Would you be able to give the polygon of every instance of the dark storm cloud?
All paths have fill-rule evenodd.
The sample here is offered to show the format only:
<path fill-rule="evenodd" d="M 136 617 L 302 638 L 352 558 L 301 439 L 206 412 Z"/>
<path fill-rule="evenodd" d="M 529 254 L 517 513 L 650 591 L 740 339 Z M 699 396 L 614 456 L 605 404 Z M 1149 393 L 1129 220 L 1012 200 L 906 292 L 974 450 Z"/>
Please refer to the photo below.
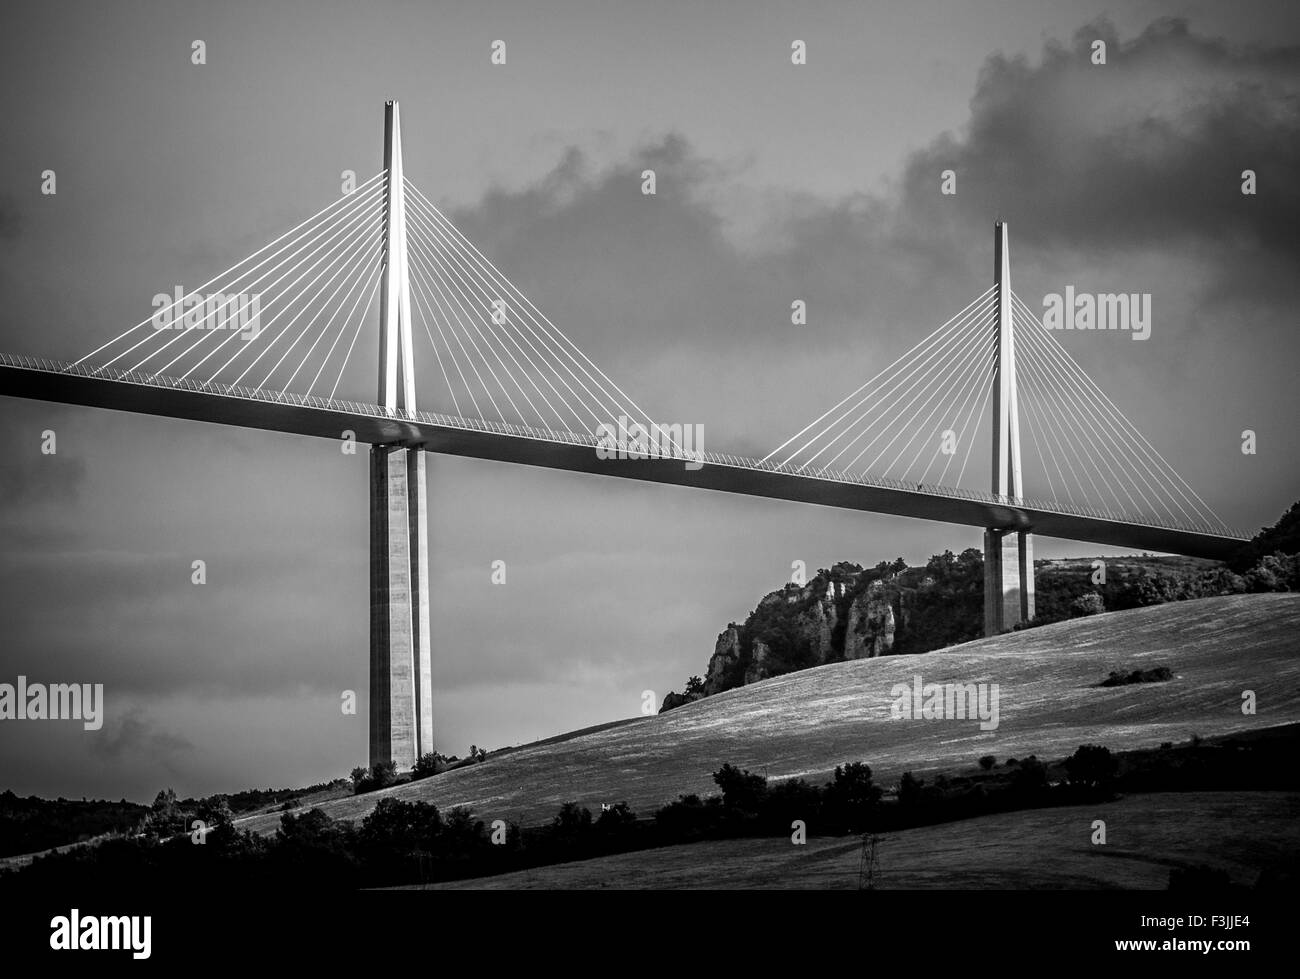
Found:
<path fill-rule="evenodd" d="M 877 336 L 906 320 L 937 279 L 969 285 L 986 278 L 988 226 L 997 215 L 1011 222 L 1017 241 L 1045 257 L 1054 248 L 1088 261 L 1126 251 L 1157 252 L 1191 264 L 1209 261 L 1219 269 L 1217 280 L 1194 280 L 1203 297 L 1230 290 L 1235 297 L 1293 291 L 1300 201 L 1292 176 L 1300 167 L 1300 48 L 1239 47 L 1193 33 L 1183 20 L 1161 20 L 1127 42 L 1104 20 L 1079 30 L 1069 45 L 1048 40 L 1038 60 L 992 54 L 980 72 L 966 125 L 910 155 L 891 191 L 831 198 L 781 190 L 740 194 L 746 167 L 706 160 L 678 133 L 639 146 L 627 159 L 599 170 L 575 147 L 540 181 L 519 191 L 496 190 L 450 216 L 503 268 L 521 270 L 520 288 L 559 322 L 603 329 L 614 318 L 630 335 L 684 341 L 722 356 L 738 344 L 763 345 L 787 327 L 790 297 L 800 296 L 816 307 L 821 340 L 849 337 L 864 320 L 881 324 Z M 651 198 L 639 193 L 643 169 L 655 169 L 659 194 Z M 941 173 L 951 168 L 957 175 L 957 196 L 940 194 Z M 1243 169 L 1257 173 L 1258 195 L 1241 194 Z M 1107 44 L 1107 64 L 1093 65 L 1089 57 L 1096 38 Z M 753 233 L 733 234 L 738 210 Z M 595 338 L 578 334 L 579 347 Z"/>
<path fill-rule="evenodd" d="M 913 229 L 949 229 L 954 223 L 985 224 L 991 207 L 1011 222 L 1020 241 L 1098 252 L 1120 249 L 1218 249 L 1230 272 L 1266 264 L 1273 273 L 1294 263 L 1300 248 L 1300 200 L 1293 177 L 1300 166 L 1300 48 L 1239 47 L 1193 33 L 1184 20 L 1157 20 L 1136 38 L 1125 42 L 1105 19 L 1078 31 L 1069 45 L 1047 43 L 1039 64 L 998 54 L 985 61 L 972 101 L 970 119 L 961 136 L 945 135 L 910 159 L 903 180 L 902 209 Z M 959 191 L 954 199 L 936 196 L 941 171 L 956 170 Z M 1258 175 L 1258 196 L 1243 196 L 1241 173 L 1249 168 Z M 1106 65 L 1091 64 L 1092 44 L 1099 39 L 1106 43 Z M 1274 276 L 1275 288 L 1294 289 L 1294 276 Z"/>
<path fill-rule="evenodd" d="M 117 720 L 110 719 L 106 724 L 103 734 L 90 742 L 90 753 L 101 760 L 115 760 L 125 758 L 159 764 L 171 771 L 180 756 L 194 752 L 195 746 L 185 738 L 159 729 L 144 714 L 141 708 L 133 707 Z M 105 708 L 111 711 L 111 703 Z"/>

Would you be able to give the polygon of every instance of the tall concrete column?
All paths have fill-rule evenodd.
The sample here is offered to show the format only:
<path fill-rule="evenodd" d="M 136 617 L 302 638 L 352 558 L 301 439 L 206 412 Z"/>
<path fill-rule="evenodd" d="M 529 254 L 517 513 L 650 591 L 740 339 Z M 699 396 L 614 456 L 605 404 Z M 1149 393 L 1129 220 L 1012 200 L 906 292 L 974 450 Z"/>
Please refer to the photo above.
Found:
<path fill-rule="evenodd" d="M 370 481 L 370 562 L 371 604 L 369 764 L 393 761 L 401 768 L 410 768 L 422 754 L 433 751 L 426 461 L 422 451 L 395 444 L 372 446 Z M 392 415 L 416 411 L 411 332 L 400 127 L 397 102 L 388 102 L 385 114 L 385 246 L 380 308 L 379 402 Z"/>
<path fill-rule="evenodd" d="M 1035 616 L 1035 608 L 1032 533 L 1023 531 L 991 529 L 984 531 L 984 635 L 995 635 Z"/>
<path fill-rule="evenodd" d="M 1022 489 L 1014 342 L 1009 279 L 1008 227 L 1003 221 L 995 224 L 995 304 L 998 351 L 993 381 L 992 492 L 1001 497 L 1022 498 Z M 988 528 L 984 537 L 985 585 L 984 631 L 986 636 L 996 634 L 1034 616 L 1034 584 L 1032 535 L 1024 531 Z"/>

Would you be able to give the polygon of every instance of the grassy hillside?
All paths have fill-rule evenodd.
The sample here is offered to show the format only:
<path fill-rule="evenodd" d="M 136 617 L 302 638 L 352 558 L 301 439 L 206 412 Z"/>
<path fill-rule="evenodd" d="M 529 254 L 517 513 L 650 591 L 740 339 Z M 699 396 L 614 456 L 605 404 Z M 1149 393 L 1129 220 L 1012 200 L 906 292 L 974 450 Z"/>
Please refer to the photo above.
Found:
<path fill-rule="evenodd" d="M 1205 865 L 1226 872 L 1234 885 L 1254 886 L 1264 868 L 1295 861 L 1300 845 L 1300 794 L 1277 792 L 1208 792 L 1141 795 L 1095 805 L 1023 811 L 889 833 L 878 844 L 874 887 L 881 889 L 1166 889 L 1171 869 Z M 490 877 L 432 885 L 436 889 L 674 889 L 713 888 L 857 889 L 862 848 L 856 838 L 809 839 L 805 846 L 793 846 L 788 839 L 745 839 L 682 845 L 556 865 Z M 1090 844 L 1091 824 L 1097 818 L 1107 822 L 1107 845 Z"/>
<path fill-rule="evenodd" d="M 599 812 L 601 804 L 625 801 L 644 814 L 683 793 L 715 791 L 710 773 L 728 761 L 778 779 L 791 776 L 824 777 L 835 765 L 855 759 L 870 763 L 882 784 L 894 782 L 902 772 L 973 764 L 980 755 L 1064 757 L 1082 743 L 1101 743 L 1118 750 L 1300 721 L 1300 594 L 1279 593 L 1204 599 L 1106 614 L 977 641 L 934 653 L 829 664 L 722 693 L 669 712 L 557 741 L 527 747 L 429 779 L 320 805 L 333 818 L 360 818 L 385 796 L 470 808 L 482 820 L 502 818 L 527 824 L 548 821 L 566 800 Z M 925 682 L 987 682 L 1000 684 L 1000 727 L 987 733 L 970 721 L 892 720 L 891 688 L 919 673 Z M 1096 687 L 1111 672 L 1167 666 L 1175 676 L 1170 682 L 1107 688 Z M 272 833 L 278 824 L 279 812 L 240 819 L 237 826 Z M 1248 688 L 1257 694 L 1258 715 L 1241 714 L 1241 693 Z"/>

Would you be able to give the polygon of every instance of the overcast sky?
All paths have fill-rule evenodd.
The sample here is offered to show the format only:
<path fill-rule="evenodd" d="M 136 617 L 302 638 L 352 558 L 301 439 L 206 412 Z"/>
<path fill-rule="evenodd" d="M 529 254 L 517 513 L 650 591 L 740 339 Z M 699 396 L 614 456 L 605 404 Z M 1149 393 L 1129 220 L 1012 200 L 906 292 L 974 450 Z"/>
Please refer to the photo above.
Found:
<path fill-rule="evenodd" d="M 1061 342 L 1228 523 L 1255 530 L 1296 500 L 1296 268 L 1300 220 L 1300 33 L 1290 3 L 1102 2 L 690 3 L 7 3 L 0 40 L 0 351 L 75 359 L 150 314 L 153 294 L 194 287 L 337 198 L 343 169 L 367 177 L 381 167 L 384 100 L 401 100 L 406 172 L 604 370 L 658 420 L 703 424 L 706 448 L 761 456 L 907 349 L 990 284 L 994 219 L 1009 221 L 1015 289 L 1032 303 L 1063 287 L 1153 295 L 1152 337 L 1062 333 Z M 0 398 L 0 680 L 105 683 L 108 720 L 97 734 L 68 721 L 0 723 L 0 785 L 22 793 L 146 799 L 168 784 L 184 795 L 324 781 L 366 761 L 366 716 L 342 716 L 340 691 L 365 692 L 368 671 L 367 462 L 325 441 Z M 787 578 L 792 562 L 912 560 L 980 544 L 978 530 L 439 456 L 430 458 L 435 741 L 447 753 L 513 744 L 639 712 L 643 690 L 662 695 L 705 667 L 717 634 Z M 374 338 L 369 336 L 342 394 L 373 402 Z M 1103 554 L 1100 547 L 1041 539 L 1037 556 Z M 790 327 L 791 300 L 808 302 L 808 326 Z M 442 395 L 423 372 L 421 404 L 438 406 Z M 943 169 L 957 171 L 956 197 L 938 193 Z M 1257 171 L 1259 194 L 1241 195 L 1241 170 Z M 657 196 L 641 195 L 640 172 L 657 170 Z M 58 455 L 40 455 L 43 430 L 58 432 Z M 209 584 L 191 585 L 190 563 L 206 560 Z M 1257 431 L 1258 455 L 1240 453 L 1242 430 Z M 1089 63 L 1093 40 L 1108 42 L 1107 65 Z M 808 64 L 789 63 L 793 39 L 807 42 Z M 507 42 L 507 65 L 489 64 L 493 40 Z M 57 195 L 41 195 L 41 171 L 57 172 Z M 492 561 L 507 562 L 507 585 L 490 583 Z M 206 41 L 207 64 L 191 65 L 192 40 Z"/>

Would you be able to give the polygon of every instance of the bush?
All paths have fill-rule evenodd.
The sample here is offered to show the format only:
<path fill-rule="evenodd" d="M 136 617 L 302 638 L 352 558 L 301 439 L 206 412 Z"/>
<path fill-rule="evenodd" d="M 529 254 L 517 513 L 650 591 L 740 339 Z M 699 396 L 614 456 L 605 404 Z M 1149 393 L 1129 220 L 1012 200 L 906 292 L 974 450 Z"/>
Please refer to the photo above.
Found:
<path fill-rule="evenodd" d="M 1075 618 L 1088 616 L 1106 612 L 1105 603 L 1101 595 L 1096 592 L 1087 592 L 1077 597 L 1070 605 L 1070 617 Z"/>
<path fill-rule="evenodd" d="M 982 770 L 987 771 L 991 770 L 996 764 L 996 758 L 992 755 L 987 755 L 979 758 L 979 765 Z"/>
<path fill-rule="evenodd" d="M 389 761 L 380 763 L 369 769 L 358 767 L 353 769 L 350 776 L 353 784 L 354 795 L 388 787 L 398 783 L 396 762 Z"/>
<path fill-rule="evenodd" d="M 793 820 L 803 820 L 807 827 L 820 822 L 823 801 L 822 790 L 802 779 L 795 778 L 786 780 L 768 788 L 762 803 L 761 823 L 769 832 L 778 833 L 787 830 Z"/>
<path fill-rule="evenodd" d="M 738 769 L 727 762 L 722 768 L 713 774 L 713 779 L 723 793 L 723 804 L 728 807 L 750 813 L 758 813 L 767 792 L 767 780 L 762 776 Z"/>
<path fill-rule="evenodd" d="M 390 761 L 379 763 L 371 768 L 371 778 L 372 788 L 379 789 L 394 785 L 397 781 L 397 766 L 395 762 Z"/>
<path fill-rule="evenodd" d="M 1118 761 L 1106 747 L 1097 745 L 1081 745 L 1072 756 L 1063 763 L 1069 777 L 1071 784 L 1091 790 L 1104 790 L 1110 787 L 1118 772 Z"/>
<path fill-rule="evenodd" d="M 1166 682 L 1173 679 L 1173 673 L 1166 667 L 1156 667 L 1149 670 L 1134 670 L 1127 674 L 1117 671 L 1111 671 L 1106 679 L 1099 684 L 1100 687 L 1113 687 L 1143 683 Z"/>
<path fill-rule="evenodd" d="M 1031 794 L 1039 792 L 1047 787 L 1048 781 L 1046 768 L 1033 754 L 1020 761 L 1013 779 L 1013 787 L 1018 791 Z"/>
<path fill-rule="evenodd" d="M 636 815 L 629 807 L 625 800 L 607 808 L 603 808 L 596 822 L 596 830 L 603 834 L 614 834 L 622 831 L 636 823 Z"/>
<path fill-rule="evenodd" d="M 912 808 L 920 805 L 924 795 L 924 780 L 916 779 L 909 770 L 902 775 L 898 788 L 897 795 L 898 803 L 905 808 Z"/>
<path fill-rule="evenodd" d="M 441 770 L 440 760 L 438 755 L 434 753 L 424 753 L 417 761 L 412 770 L 412 779 L 421 779 L 438 774 Z"/>

